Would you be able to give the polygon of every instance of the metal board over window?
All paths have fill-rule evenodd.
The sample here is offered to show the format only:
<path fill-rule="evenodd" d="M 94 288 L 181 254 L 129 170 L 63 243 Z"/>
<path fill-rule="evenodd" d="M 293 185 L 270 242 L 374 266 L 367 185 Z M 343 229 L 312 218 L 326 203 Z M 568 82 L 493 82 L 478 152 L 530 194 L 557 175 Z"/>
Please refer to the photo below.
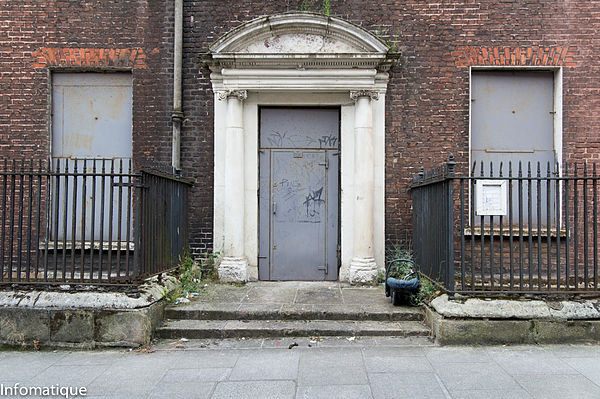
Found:
<path fill-rule="evenodd" d="M 555 171 L 556 155 L 554 129 L 555 110 L 554 105 L 554 73 L 550 71 L 498 70 L 472 71 L 471 90 L 471 173 L 484 179 L 489 176 L 536 177 L 539 169 L 540 176 L 546 176 L 548 170 Z M 554 190 L 542 190 L 540 196 L 542 224 L 546 224 L 547 204 L 551 207 L 551 222 L 555 216 L 555 199 Z M 507 189 L 512 200 L 510 206 L 515 216 L 518 212 L 519 189 L 517 180 L 512 180 Z M 534 199 L 538 198 L 537 185 L 533 185 L 531 193 L 526 192 L 526 188 L 522 188 L 521 197 L 529 195 Z M 531 216 L 531 223 L 537 223 L 538 212 L 534 209 Z M 529 220 L 528 209 L 522 210 L 524 220 Z M 546 197 L 548 192 L 552 192 L 549 201 Z"/>
<path fill-rule="evenodd" d="M 87 172 L 91 173 L 95 167 L 98 173 L 105 169 L 106 173 L 129 173 L 132 155 L 132 73 L 57 73 L 52 74 L 52 148 L 51 153 L 55 167 L 59 164 L 61 169 L 73 171 L 77 163 L 80 174 L 84 159 Z M 91 239 L 90 223 L 82 223 L 83 218 L 90 218 L 94 214 L 96 227 L 104 223 L 104 229 L 96 228 L 93 238 L 98 239 L 102 231 L 103 239 L 108 239 L 109 232 L 116 237 L 119 233 L 118 227 L 121 226 L 120 232 L 125 233 L 127 215 L 131 210 L 117 204 L 118 198 L 123 194 L 110 178 L 103 179 L 98 177 L 94 183 L 91 178 L 85 180 L 81 177 L 63 176 L 53 183 L 53 187 L 58 187 L 68 192 L 55 192 L 53 198 L 57 198 L 60 202 L 53 213 L 56 221 L 65 220 L 73 220 L 72 211 L 76 208 L 76 240 Z M 83 191 L 87 193 L 86 204 L 86 215 L 82 214 L 83 207 L 75 208 L 73 202 L 81 203 Z M 59 240 L 65 235 L 68 240 L 72 238 L 72 229 L 58 230 Z M 96 201 L 93 205 L 94 209 L 93 213 L 91 199 L 94 189 L 99 199 L 103 190 L 105 201 Z M 106 214 L 111 208 L 116 213 L 110 218 Z M 129 183 L 126 178 L 118 184 L 122 186 Z M 131 195 L 131 190 L 126 189 L 127 195 Z M 85 226 L 87 231 L 83 232 L 81 226 Z M 107 225 L 112 218 L 112 226 Z"/>

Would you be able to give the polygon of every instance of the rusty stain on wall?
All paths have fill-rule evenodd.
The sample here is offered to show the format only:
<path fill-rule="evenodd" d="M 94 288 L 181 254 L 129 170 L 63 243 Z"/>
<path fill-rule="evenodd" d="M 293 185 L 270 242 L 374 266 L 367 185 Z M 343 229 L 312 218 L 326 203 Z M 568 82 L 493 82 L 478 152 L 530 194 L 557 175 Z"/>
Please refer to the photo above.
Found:
<path fill-rule="evenodd" d="M 450 54 L 455 58 L 455 66 L 462 66 L 565 66 L 569 67 L 578 65 L 575 60 L 576 52 L 576 47 L 571 46 L 551 47 L 540 47 L 536 46 L 528 47 L 473 47 L 467 46 L 458 48 Z"/>
<path fill-rule="evenodd" d="M 92 146 L 94 137 L 91 131 L 87 133 L 71 133 L 63 137 L 64 145 L 66 148 L 79 150 L 81 149 L 86 150 L 90 152 L 93 150 Z M 70 157 L 74 155 L 73 153 L 63 154 L 63 156 Z"/>
<path fill-rule="evenodd" d="M 31 53 L 34 58 L 33 68 L 43 68 L 51 66 L 72 66 L 95 67 L 121 67 L 139 69 L 146 69 L 147 66 L 145 62 L 146 56 L 143 49 L 139 48 L 125 48 L 121 49 L 107 48 L 49 48 L 43 47 L 39 51 Z"/>

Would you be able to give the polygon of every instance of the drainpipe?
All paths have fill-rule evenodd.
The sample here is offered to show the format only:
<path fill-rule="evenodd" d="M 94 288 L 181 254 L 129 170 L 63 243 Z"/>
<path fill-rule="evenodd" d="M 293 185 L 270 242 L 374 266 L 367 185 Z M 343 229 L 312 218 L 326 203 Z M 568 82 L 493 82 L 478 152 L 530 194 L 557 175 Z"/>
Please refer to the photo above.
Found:
<path fill-rule="evenodd" d="M 173 94 L 173 104 L 172 121 L 173 125 L 172 142 L 172 166 L 175 174 L 179 174 L 181 169 L 180 161 L 181 127 L 183 118 L 182 105 L 182 52 L 183 30 L 183 0 L 175 0 L 174 44 L 174 68 L 173 85 L 174 89 Z"/>

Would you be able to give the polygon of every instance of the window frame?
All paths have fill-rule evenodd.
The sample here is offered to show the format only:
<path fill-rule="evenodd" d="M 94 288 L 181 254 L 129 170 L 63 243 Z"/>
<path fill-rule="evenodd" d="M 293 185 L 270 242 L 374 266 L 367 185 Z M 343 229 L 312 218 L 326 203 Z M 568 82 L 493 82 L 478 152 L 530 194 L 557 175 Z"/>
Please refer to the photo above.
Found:
<path fill-rule="evenodd" d="M 555 159 L 558 164 L 558 170 L 559 176 L 563 175 L 563 103 L 563 66 L 469 66 L 469 73 L 468 103 L 469 113 L 468 142 L 468 176 L 472 177 L 472 139 L 473 101 L 473 72 L 483 72 L 487 71 L 494 72 L 502 71 L 515 72 L 519 72 L 544 71 L 553 73 L 553 104 L 554 112 L 553 135 L 553 147 Z M 473 226 L 473 222 L 471 219 L 471 213 L 469 210 L 468 220 L 468 224 L 465 228 L 464 234 L 471 235 L 471 229 L 478 230 L 477 236 L 489 235 L 479 226 Z M 559 194 L 560 222 L 563 222 L 562 201 L 562 195 Z M 472 197 L 469 186 L 468 193 L 468 209 L 475 205 L 471 201 Z M 561 184 L 559 189 L 561 194 L 563 189 Z M 550 230 L 556 234 L 555 229 Z"/>

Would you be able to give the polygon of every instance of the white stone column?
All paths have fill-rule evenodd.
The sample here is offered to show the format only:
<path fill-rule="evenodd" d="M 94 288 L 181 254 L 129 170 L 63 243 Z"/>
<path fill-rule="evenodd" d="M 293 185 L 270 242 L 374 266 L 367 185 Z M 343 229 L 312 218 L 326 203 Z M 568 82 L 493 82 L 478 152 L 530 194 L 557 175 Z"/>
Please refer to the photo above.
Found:
<path fill-rule="evenodd" d="M 245 193 L 244 176 L 244 138 L 243 115 L 243 103 L 248 93 L 244 90 L 230 90 L 219 93 L 219 99 L 227 101 L 227 106 L 225 126 L 225 192 L 224 215 L 224 240 L 223 257 L 218 267 L 219 280 L 225 281 L 244 282 L 248 280 L 248 263 L 245 256 L 244 239 L 244 214 L 245 210 L 244 197 Z"/>
<path fill-rule="evenodd" d="M 354 137 L 355 141 L 354 162 L 354 233 L 353 256 L 349 270 L 349 283 L 375 283 L 377 272 L 377 267 L 374 256 L 374 238 L 373 234 L 374 228 L 373 208 L 374 200 L 374 158 L 372 107 L 372 100 L 379 98 L 375 91 L 353 91 L 349 94 L 355 102 L 355 114 Z"/>

